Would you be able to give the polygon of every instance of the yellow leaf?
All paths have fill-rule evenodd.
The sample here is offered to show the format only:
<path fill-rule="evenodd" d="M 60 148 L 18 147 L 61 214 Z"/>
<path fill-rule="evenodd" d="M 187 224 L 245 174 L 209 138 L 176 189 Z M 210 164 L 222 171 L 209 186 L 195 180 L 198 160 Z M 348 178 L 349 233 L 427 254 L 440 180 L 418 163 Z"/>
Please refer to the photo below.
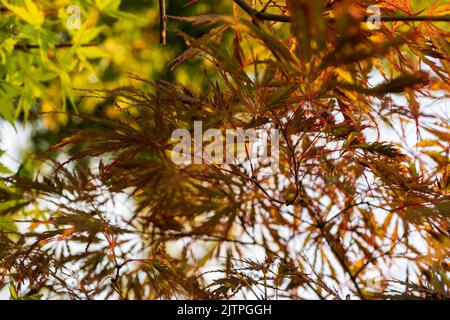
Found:
<path fill-rule="evenodd" d="M 25 0 L 25 5 L 26 9 L 20 6 L 13 5 L 8 3 L 4 0 L 2 0 L 2 4 L 20 18 L 29 24 L 37 26 L 41 26 L 44 22 L 45 18 L 43 12 L 39 10 L 35 3 L 30 0 Z"/>
<path fill-rule="evenodd" d="M 45 17 L 42 11 L 40 11 L 38 7 L 36 5 L 32 0 L 25 0 L 25 4 L 29 13 L 29 14 L 33 20 L 33 22 L 32 24 L 40 26 L 44 23 Z"/>

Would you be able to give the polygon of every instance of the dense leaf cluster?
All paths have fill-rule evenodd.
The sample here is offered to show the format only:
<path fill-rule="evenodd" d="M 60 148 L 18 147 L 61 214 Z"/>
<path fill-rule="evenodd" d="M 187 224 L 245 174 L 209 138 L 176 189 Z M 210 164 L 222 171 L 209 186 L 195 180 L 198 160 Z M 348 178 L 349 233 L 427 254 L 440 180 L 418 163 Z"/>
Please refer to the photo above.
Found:
<path fill-rule="evenodd" d="M 436 22 L 383 22 L 379 30 L 369 30 L 364 21 L 367 6 L 377 3 L 386 15 L 414 15 L 413 1 L 341 1 L 293 0 L 288 7 L 284 1 L 262 1 L 255 9 L 292 17 L 292 23 L 263 21 L 242 11 L 236 4 L 228 16 L 211 14 L 170 18 L 206 27 L 209 32 L 195 37 L 184 34 L 188 49 L 170 64 L 173 69 L 194 58 L 205 61 L 204 90 L 168 81 L 148 81 L 132 75 L 145 89 L 129 86 L 106 90 L 86 90 L 84 96 L 104 102 L 115 111 L 106 118 L 81 112 L 71 115 L 90 125 L 69 134 L 32 162 L 44 164 L 39 172 L 22 171 L 2 179 L 0 191 L 0 286 L 11 285 L 15 296 L 35 297 L 39 293 L 49 297 L 145 299 L 156 298 L 225 299 L 233 297 L 342 299 L 346 297 L 369 299 L 449 298 L 450 130 L 448 115 L 427 105 L 449 98 L 450 57 L 449 24 Z M 203 121 L 203 129 L 255 128 L 280 130 L 280 172 L 274 174 L 266 162 L 249 160 L 242 165 L 212 164 L 177 166 L 171 161 L 172 131 L 181 127 L 193 131 L 194 121 Z M 450 6 L 436 2 L 427 13 L 449 13 Z M 400 275 L 390 271 L 399 265 L 407 266 Z M 55 161 L 51 155 L 65 153 L 65 160 Z"/>

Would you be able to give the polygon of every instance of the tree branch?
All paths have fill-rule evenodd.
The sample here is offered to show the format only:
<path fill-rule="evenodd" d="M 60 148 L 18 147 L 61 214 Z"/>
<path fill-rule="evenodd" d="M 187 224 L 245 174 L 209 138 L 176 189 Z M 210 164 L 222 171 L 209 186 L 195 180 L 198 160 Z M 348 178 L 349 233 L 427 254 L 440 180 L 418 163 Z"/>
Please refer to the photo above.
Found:
<path fill-rule="evenodd" d="M 38 49 L 41 47 L 38 45 L 16 45 L 14 48 L 14 49 L 24 51 L 32 49 Z M 70 48 L 76 45 L 72 44 L 73 43 L 63 43 L 61 44 L 57 44 L 55 45 L 55 49 Z M 96 43 L 93 43 L 89 44 L 84 44 L 78 45 L 81 47 L 91 47 L 98 46 L 98 44 Z"/>
<path fill-rule="evenodd" d="M 253 17 L 262 20 L 280 22 L 291 22 L 291 17 L 287 15 L 280 15 L 261 12 L 255 9 L 251 6 L 246 3 L 245 0 L 233 0 L 236 4 L 248 14 Z"/>
<path fill-rule="evenodd" d="M 160 44 L 164 46 L 166 46 L 167 42 L 166 38 L 167 36 L 167 24 L 166 5 L 165 0 L 159 0 L 160 18 Z"/>
<path fill-rule="evenodd" d="M 288 15 L 271 14 L 260 11 L 257 10 L 248 4 L 247 4 L 245 0 L 233 0 L 238 6 L 248 14 L 253 17 L 263 21 L 284 22 L 288 23 L 292 22 L 292 17 Z M 442 22 L 450 22 L 450 15 L 445 15 L 443 16 L 381 16 L 380 20 L 384 22 L 409 22 L 419 21 Z M 367 21 L 370 16 L 365 15 L 362 21 Z M 326 18 L 332 22 L 333 18 Z"/>

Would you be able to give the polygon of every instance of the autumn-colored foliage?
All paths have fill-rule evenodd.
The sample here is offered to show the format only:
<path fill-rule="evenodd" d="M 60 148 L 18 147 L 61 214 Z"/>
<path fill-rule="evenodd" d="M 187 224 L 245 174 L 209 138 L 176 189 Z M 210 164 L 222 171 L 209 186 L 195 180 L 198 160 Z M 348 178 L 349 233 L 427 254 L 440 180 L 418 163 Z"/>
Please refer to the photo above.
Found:
<path fill-rule="evenodd" d="M 186 44 L 186 50 L 166 65 L 167 74 L 189 62 L 199 66 L 191 71 L 202 82 L 182 84 L 171 79 L 151 80 L 134 72 L 128 76 L 132 85 L 81 90 L 82 98 L 100 103 L 106 112 L 82 112 L 70 107 L 64 115 L 72 119 L 61 131 L 62 137 L 43 152 L 30 157 L 15 174 L 3 175 L 0 185 L 0 287 L 9 287 L 16 297 L 146 299 L 162 298 L 225 299 L 240 297 L 275 299 L 375 299 L 450 298 L 449 280 L 450 150 L 449 100 L 450 56 L 450 5 L 445 1 L 387 0 L 297 0 L 219 1 L 228 5 L 228 14 L 213 12 L 188 16 L 171 14 L 171 0 L 167 1 L 167 26 L 160 30 L 169 50 L 176 31 L 170 25 L 186 23 L 197 33 L 177 32 Z M 181 128 L 193 131 L 194 121 L 202 121 L 204 129 L 280 129 L 280 152 L 279 171 L 274 173 L 265 161 L 248 161 L 240 165 L 207 163 L 176 166 L 171 159 L 172 131 Z M 380 29 L 367 27 L 367 8 L 376 4 L 382 12 Z M 203 2 L 185 1 L 191 8 Z"/>

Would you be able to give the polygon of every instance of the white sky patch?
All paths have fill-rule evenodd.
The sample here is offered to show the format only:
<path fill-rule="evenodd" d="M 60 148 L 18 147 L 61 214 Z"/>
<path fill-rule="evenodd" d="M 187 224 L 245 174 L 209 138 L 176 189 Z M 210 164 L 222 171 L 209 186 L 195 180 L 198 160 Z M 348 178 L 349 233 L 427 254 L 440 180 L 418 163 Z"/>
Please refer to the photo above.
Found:
<path fill-rule="evenodd" d="M 23 159 L 24 153 L 30 148 L 31 144 L 30 140 L 31 138 L 32 129 L 30 125 L 24 125 L 20 123 L 16 123 L 14 128 L 10 123 L 6 121 L 0 120 L 0 149 L 6 152 L 0 159 L 0 162 L 14 172 L 18 169 Z"/>

